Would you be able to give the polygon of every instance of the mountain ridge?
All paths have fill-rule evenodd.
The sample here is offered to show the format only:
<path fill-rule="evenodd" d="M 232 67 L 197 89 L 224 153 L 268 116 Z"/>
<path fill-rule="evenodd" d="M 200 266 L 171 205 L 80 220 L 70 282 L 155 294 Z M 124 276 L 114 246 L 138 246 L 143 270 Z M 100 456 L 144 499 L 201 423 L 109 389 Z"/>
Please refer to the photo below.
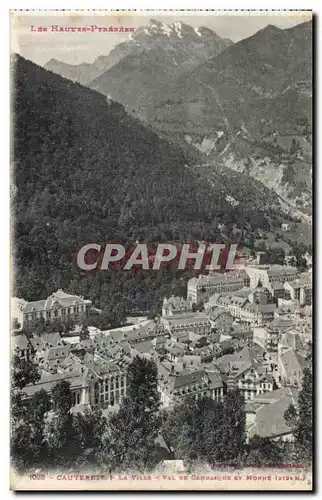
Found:
<path fill-rule="evenodd" d="M 99 56 L 95 59 L 93 63 L 82 63 L 78 65 L 73 65 L 61 62 L 56 59 L 51 59 L 44 66 L 44 68 L 71 80 L 86 85 L 94 81 L 125 58 L 132 55 L 138 56 L 146 50 L 158 49 L 165 51 L 173 50 L 174 55 L 184 43 L 195 43 L 195 49 L 199 49 L 198 61 L 204 60 L 206 56 L 201 53 L 200 48 L 209 50 L 209 54 L 217 53 L 233 43 L 231 40 L 221 38 L 213 31 L 206 27 L 193 28 L 187 24 L 179 22 L 174 22 L 169 24 L 163 23 L 151 18 L 149 25 L 140 27 L 134 33 L 129 35 L 129 40 L 117 44 L 108 54 Z"/>
<path fill-rule="evenodd" d="M 14 250 L 13 265 L 15 270 L 14 293 L 28 300 L 35 300 L 47 296 L 59 287 L 91 298 L 96 307 L 118 309 L 121 304 L 126 311 L 145 310 L 158 303 L 166 293 L 182 291 L 185 282 L 181 274 L 161 273 L 157 276 L 146 273 L 135 275 L 128 273 L 85 273 L 76 267 L 75 256 L 83 245 L 90 242 L 105 243 L 112 240 L 128 244 L 136 241 L 153 242 L 184 242 L 233 240 L 246 242 L 257 232 L 280 226 L 281 222 L 290 219 L 283 211 L 277 199 L 255 181 L 243 183 L 243 178 L 236 172 L 228 181 L 226 172 L 218 170 L 214 179 L 205 177 L 196 164 L 198 155 L 189 157 L 181 148 L 162 139 L 154 132 L 126 113 L 122 105 L 107 99 L 103 95 L 44 69 L 18 56 L 13 59 L 13 146 L 12 151 L 14 194 L 12 201 Z"/>

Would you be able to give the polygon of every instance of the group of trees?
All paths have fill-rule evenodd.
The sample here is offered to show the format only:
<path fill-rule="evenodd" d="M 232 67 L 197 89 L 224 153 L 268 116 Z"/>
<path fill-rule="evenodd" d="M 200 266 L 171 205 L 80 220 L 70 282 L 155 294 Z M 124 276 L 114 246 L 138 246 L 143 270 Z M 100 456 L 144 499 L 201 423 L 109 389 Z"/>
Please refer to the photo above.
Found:
<path fill-rule="evenodd" d="M 51 391 L 51 398 L 45 390 L 36 391 L 30 398 L 26 399 L 22 390 L 28 384 L 36 383 L 39 378 L 36 366 L 30 371 L 32 362 L 14 360 L 12 378 L 12 433 L 11 449 L 14 468 L 22 472 L 37 467 L 58 467 L 70 470 L 105 470 L 110 471 L 123 470 L 146 470 L 156 465 L 155 440 L 159 433 L 161 422 L 159 414 L 159 394 L 157 388 L 157 371 L 155 363 L 136 357 L 128 369 L 128 389 L 126 398 L 122 401 L 119 410 L 108 419 L 104 417 L 99 409 L 86 409 L 84 413 L 72 413 L 72 394 L 69 383 L 65 381 L 58 382 Z M 18 375 L 23 370 L 24 376 Z"/>
<path fill-rule="evenodd" d="M 291 405 L 285 413 L 284 417 L 288 424 L 294 428 L 294 443 L 291 448 L 291 452 L 295 459 L 301 461 L 309 462 L 312 460 L 313 446 L 313 407 L 312 409 L 313 397 L 312 370 L 308 367 L 304 369 L 302 387 L 299 396 L 298 409 Z"/>
<path fill-rule="evenodd" d="M 147 243 L 175 242 L 221 241 L 220 222 L 226 225 L 226 236 L 236 241 L 235 227 L 239 229 L 244 240 L 257 229 L 269 230 L 273 221 L 279 220 L 278 209 L 274 210 L 275 198 L 262 184 L 239 173 L 218 168 L 200 173 L 201 169 L 186 168 L 187 164 L 194 162 L 182 149 L 166 141 L 125 113 L 121 107 L 109 106 L 102 95 L 68 81 L 17 56 L 14 74 L 14 110 L 13 179 L 15 195 L 12 199 L 13 227 L 13 263 L 15 270 L 14 294 L 27 300 L 43 299 L 59 288 L 88 297 L 103 313 L 96 321 L 104 327 L 121 325 L 128 313 L 159 310 L 164 295 L 181 292 L 191 275 L 190 271 L 133 272 L 116 270 L 84 272 L 76 264 L 77 251 L 85 244 L 91 242 L 106 244 L 109 240 L 129 245 L 139 241 Z M 228 193 L 235 195 L 241 203 L 233 207 L 225 200 Z"/>
<path fill-rule="evenodd" d="M 312 460 L 313 433 L 312 400 L 312 372 L 308 368 L 304 370 L 302 391 L 300 391 L 297 409 L 291 405 L 284 415 L 286 421 L 294 431 L 294 442 L 275 441 L 269 438 L 256 435 L 246 442 L 244 401 L 238 390 L 228 392 L 222 401 L 216 402 L 208 398 L 185 400 L 171 411 L 163 413 L 163 421 L 162 430 L 164 438 L 174 452 L 176 459 L 183 459 L 187 464 L 200 463 L 206 463 L 213 466 L 220 463 L 233 464 L 244 466 L 260 466 L 286 463 L 309 464 Z"/>
<path fill-rule="evenodd" d="M 227 393 L 222 402 L 216 402 L 207 397 L 196 400 L 191 398 L 186 400 L 164 415 L 163 428 L 163 433 L 165 440 L 171 447 L 177 459 L 182 459 L 188 463 L 198 461 L 214 465 L 218 463 L 238 463 L 245 444 L 245 425 L 244 400 L 237 390 Z"/>
<path fill-rule="evenodd" d="M 222 402 L 216 402 L 208 398 L 203 398 L 196 401 L 192 399 L 185 401 L 164 416 L 163 432 L 166 440 L 174 451 L 176 458 L 183 459 L 187 464 L 200 463 L 206 463 L 214 467 L 221 464 L 226 464 L 239 466 L 273 464 L 282 463 L 283 453 L 281 445 L 269 439 L 255 436 L 246 443 L 244 400 L 239 391 L 235 390 L 227 393 Z"/>
<path fill-rule="evenodd" d="M 122 402 L 118 411 L 106 418 L 99 409 L 86 409 L 83 414 L 71 412 L 72 395 L 69 382 L 61 381 L 52 389 L 51 397 L 43 390 L 37 391 L 27 400 L 22 390 L 25 385 L 35 383 L 40 378 L 36 367 L 29 361 L 14 359 L 12 382 L 12 455 L 14 467 L 21 472 L 37 467 L 58 467 L 70 470 L 145 471 L 152 469 L 159 460 L 156 448 L 156 439 L 160 432 L 174 456 L 192 467 L 197 463 L 213 465 L 227 463 L 241 466 L 286 463 L 303 463 L 312 461 L 312 375 L 309 369 L 305 371 L 297 409 L 292 406 L 285 412 L 285 419 L 294 429 L 295 442 L 287 444 L 256 436 L 246 443 L 244 400 L 238 390 L 228 392 L 222 401 L 217 402 L 207 397 L 197 399 L 187 399 L 169 410 L 160 410 L 160 398 L 157 386 L 157 369 L 155 363 L 144 358 L 136 357 L 129 366 L 127 396 Z"/>

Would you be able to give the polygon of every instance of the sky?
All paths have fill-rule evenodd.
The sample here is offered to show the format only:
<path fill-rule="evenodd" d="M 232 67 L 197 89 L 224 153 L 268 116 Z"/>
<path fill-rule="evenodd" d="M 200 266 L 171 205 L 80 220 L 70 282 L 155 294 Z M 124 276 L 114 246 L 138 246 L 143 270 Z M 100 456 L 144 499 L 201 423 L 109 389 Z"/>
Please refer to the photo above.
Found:
<path fill-rule="evenodd" d="M 287 28 L 311 19 L 311 13 L 306 11 L 279 11 L 264 13 L 259 11 L 247 12 L 185 12 L 179 11 L 177 15 L 174 11 L 161 13 L 150 11 L 128 12 L 124 13 L 118 12 L 114 14 L 108 11 L 82 12 L 47 11 L 46 15 L 41 11 L 11 12 L 11 51 L 16 52 L 27 59 L 31 60 L 42 66 L 52 58 L 71 64 L 78 64 L 82 62 L 93 62 L 99 55 L 106 55 L 112 50 L 114 46 L 129 39 L 128 33 L 103 32 L 75 32 L 71 33 L 51 32 L 51 25 L 83 27 L 93 25 L 105 27 L 113 26 L 135 27 L 148 25 L 151 18 L 159 20 L 167 24 L 176 21 L 180 21 L 195 27 L 205 26 L 211 29 L 224 38 L 229 38 L 235 42 L 250 36 L 267 25 L 272 24 L 280 28 Z M 36 29 L 41 26 L 48 28 L 48 32 L 32 31 L 31 25 Z"/>

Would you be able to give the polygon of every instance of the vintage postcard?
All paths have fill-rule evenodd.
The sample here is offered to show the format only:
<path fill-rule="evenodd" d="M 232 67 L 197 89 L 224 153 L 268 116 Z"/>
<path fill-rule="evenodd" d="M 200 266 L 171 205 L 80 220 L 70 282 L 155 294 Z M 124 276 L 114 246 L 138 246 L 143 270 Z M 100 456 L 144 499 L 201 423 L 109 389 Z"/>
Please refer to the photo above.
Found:
<path fill-rule="evenodd" d="M 23 490 L 312 490 L 313 429 L 312 386 L 312 59 L 313 15 L 308 11 L 32 11 L 10 11 L 11 55 L 11 225 L 12 229 L 11 340 L 11 489 Z"/>

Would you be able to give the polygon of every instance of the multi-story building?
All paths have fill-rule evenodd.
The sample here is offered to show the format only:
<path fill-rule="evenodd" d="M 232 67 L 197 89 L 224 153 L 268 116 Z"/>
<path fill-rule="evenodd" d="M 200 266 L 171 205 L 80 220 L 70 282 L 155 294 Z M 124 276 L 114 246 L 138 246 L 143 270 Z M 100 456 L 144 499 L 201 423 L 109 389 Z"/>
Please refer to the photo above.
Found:
<path fill-rule="evenodd" d="M 39 320 L 49 321 L 52 322 L 56 320 L 65 321 L 69 319 L 74 321 L 78 321 L 87 316 L 92 304 L 91 300 L 86 300 L 75 295 L 71 295 L 66 293 L 61 290 L 58 290 L 46 299 L 32 302 L 27 302 L 22 299 L 12 298 L 12 315 L 20 323 L 21 327 L 31 325 Z"/>
<path fill-rule="evenodd" d="M 169 364 L 169 366 L 159 366 L 159 389 L 161 398 L 161 402 L 164 407 L 168 407 L 179 403 L 188 397 L 197 399 L 207 396 L 219 402 L 223 396 L 223 382 L 219 373 L 212 371 L 207 371 L 203 368 L 196 366 L 189 370 L 184 368 L 183 370 L 177 372 L 174 365 Z"/>
<path fill-rule="evenodd" d="M 89 404 L 92 406 L 102 406 L 105 408 L 114 407 L 115 405 L 119 405 L 126 395 L 127 385 L 127 368 L 131 361 L 131 358 L 124 356 L 118 360 L 108 361 L 95 353 L 92 357 L 88 356 L 85 362 L 91 373 L 89 388 Z"/>
<path fill-rule="evenodd" d="M 258 366 L 256 367 L 252 365 L 237 377 L 237 386 L 241 393 L 244 394 L 245 401 L 252 400 L 255 396 L 269 392 L 273 390 L 274 380 L 271 374 L 269 374 L 267 368 L 263 366 Z"/>
<path fill-rule="evenodd" d="M 284 417 L 285 412 L 291 404 L 297 408 L 298 400 L 298 391 L 290 388 L 283 387 L 264 394 L 260 394 L 251 401 L 246 403 L 245 407 L 246 419 L 246 436 L 248 440 L 257 435 L 261 437 L 268 437 L 273 440 L 292 441 L 294 428 L 287 423 Z"/>
<path fill-rule="evenodd" d="M 172 335 L 182 332 L 192 332 L 196 334 L 203 335 L 209 335 L 211 332 L 212 326 L 211 322 L 206 314 L 202 312 L 192 312 L 194 313 L 177 314 L 172 316 L 166 317 L 161 318 L 161 322 L 163 323 L 164 329 Z"/>
<path fill-rule="evenodd" d="M 192 302 L 197 304 L 205 301 L 209 299 L 211 295 L 233 292 L 245 287 L 249 287 L 250 281 L 248 274 L 243 270 L 235 270 L 223 273 L 214 273 L 210 275 L 201 275 L 198 277 L 190 279 L 188 282 L 187 296 Z"/>
<path fill-rule="evenodd" d="M 50 395 L 51 395 L 53 388 L 60 382 L 64 380 L 70 384 L 70 388 L 72 399 L 72 406 L 81 405 L 85 407 L 89 405 L 89 395 L 91 376 L 86 368 L 82 367 L 82 368 L 77 367 L 76 369 L 71 369 L 70 371 L 66 371 L 62 373 L 56 373 L 52 374 L 44 372 L 43 373 L 40 380 L 34 384 L 26 386 L 23 390 L 24 395 L 28 398 L 31 398 L 37 391 L 44 390 Z"/>
<path fill-rule="evenodd" d="M 28 360 L 31 358 L 32 354 L 32 346 L 25 335 L 18 335 L 13 337 L 12 338 L 11 343 L 13 348 L 13 352 L 21 358 Z"/>
<path fill-rule="evenodd" d="M 277 283 L 282 283 L 289 282 L 294 280 L 298 277 L 299 273 L 297 268 L 289 266 L 273 265 L 263 265 L 259 266 L 245 267 L 245 271 L 250 279 L 250 287 L 255 288 L 260 285 L 264 287 L 270 288 L 270 285 Z"/>
<path fill-rule="evenodd" d="M 253 299 L 249 300 L 252 295 L 248 298 L 246 298 L 233 295 L 221 295 L 212 297 L 212 301 L 216 301 L 217 306 L 227 311 L 235 318 L 237 318 L 241 321 L 249 324 L 252 326 L 261 326 L 273 320 L 274 316 L 274 310 L 276 309 L 276 305 L 272 303 L 254 303 Z"/>
<path fill-rule="evenodd" d="M 300 388 L 302 383 L 303 372 L 306 362 L 305 357 L 299 353 L 295 352 L 295 350 L 291 347 L 282 345 L 278 345 L 278 362 L 279 378 L 280 382 L 283 386 L 287 386 L 291 387 Z"/>
<path fill-rule="evenodd" d="M 164 297 L 162 308 L 162 316 L 171 316 L 176 314 L 180 314 L 188 312 L 192 312 L 192 301 L 188 299 L 188 301 L 181 297 L 171 296 L 168 298 Z"/>
<path fill-rule="evenodd" d="M 126 356 L 120 357 L 114 361 L 107 360 L 96 354 L 86 354 L 83 363 L 77 362 L 71 363 L 69 358 L 69 363 L 65 365 L 61 362 L 54 372 L 50 371 L 47 366 L 47 371 L 43 371 L 41 378 L 36 384 L 26 386 L 23 391 L 27 397 L 32 397 L 34 393 L 42 389 L 51 394 L 52 390 L 59 382 L 63 380 L 69 382 L 72 398 L 72 406 L 94 407 L 111 408 L 120 404 L 122 400 L 126 395 L 127 385 L 127 368 L 132 359 Z M 52 348 L 54 356 L 58 348 Z"/>
<path fill-rule="evenodd" d="M 286 295 L 286 298 L 299 301 L 300 305 L 304 306 L 305 305 L 311 305 L 312 301 L 312 273 L 302 273 L 299 278 L 293 281 L 285 283 L 284 287 Z"/>

